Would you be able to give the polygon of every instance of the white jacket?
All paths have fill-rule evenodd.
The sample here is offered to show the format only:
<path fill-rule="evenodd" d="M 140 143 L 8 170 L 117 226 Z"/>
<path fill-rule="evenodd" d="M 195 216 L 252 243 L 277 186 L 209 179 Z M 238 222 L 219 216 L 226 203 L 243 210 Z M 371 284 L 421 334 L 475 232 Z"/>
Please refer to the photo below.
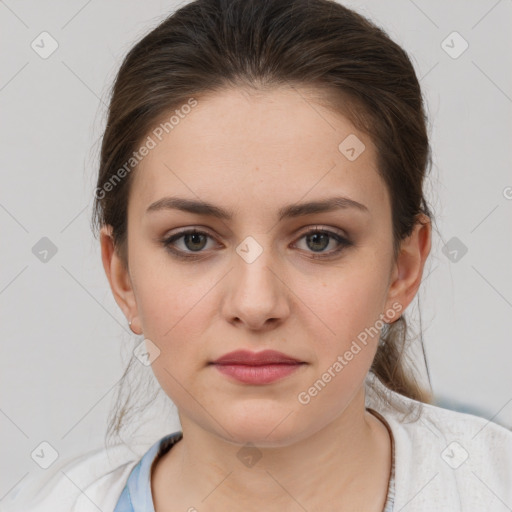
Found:
<path fill-rule="evenodd" d="M 388 390 L 377 379 L 368 379 L 366 405 L 381 415 L 387 422 L 393 436 L 394 488 L 389 496 L 393 512 L 431 512 L 438 511 L 457 512 L 510 512 L 512 508 L 512 431 L 482 418 L 418 402 Z M 63 462 L 54 468 L 49 468 L 50 473 L 43 479 L 33 479 L 27 483 L 23 481 L 0 502 L 0 511 L 8 512 L 113 512 L 130 474 L 142 459 L 124 443 L 107 449 L 103 448 Z M 413 422 L 414 414 L 407 419 L 378 396 L 368 384 L 371 380 L 378 391 L 385 394 L 392 403 L 407 410 L 421 407 L 421 417 Z M 136 512 L 153 512 L 150 487 L 146 486 L 145 497 L 135 497 L 134 501 L 148 499 L 146 506 L 132 509 Z M 146 460 L 155 456 L 161 440 L 157 440 L 146 452 Z"/>

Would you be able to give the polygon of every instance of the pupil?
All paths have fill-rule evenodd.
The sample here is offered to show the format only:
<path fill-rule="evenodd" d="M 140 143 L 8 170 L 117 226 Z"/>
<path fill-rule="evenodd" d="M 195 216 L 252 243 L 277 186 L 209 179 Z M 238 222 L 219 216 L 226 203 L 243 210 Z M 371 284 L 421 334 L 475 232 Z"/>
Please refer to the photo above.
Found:
<path fill-rule="evenodd" d="M 203 235 L 196 233 L 192 233 L 194 234 L 189 234 L 185 235 L 186 239 L 186 244 L 189 249 L 194 250 L 194 248 L 193 247 L 189 247 L 187 241 L 191 239 L 193 236 L 195 241 L 193 242 L 194 244 L 197 240 L 196 236 L 197 238 L 203 237 L 204 239 Z M 203 246 L 199 247 L 200 248 L 195 247 L 195 249 L 201 249 L 204 245 L 203 243 Z"/>
<path fill-rule="evenodd" d="M 311 234 L 308 238 L 309 240 L 313 240 L 313 244 L 314 244 L 318 241 L 318 237 L 323 237 L 324 241 L 328 241 L 327 242 L 328 245 L 329 238 L 327 234 L 323 233 L 317 233 L 312 235 Z M 321 244 L 320 242 L 321 247 L 318 249 L 323 249 L 326 247 L 325 244 Z M 315 250 L 314 247 L 313 250 Z"/>

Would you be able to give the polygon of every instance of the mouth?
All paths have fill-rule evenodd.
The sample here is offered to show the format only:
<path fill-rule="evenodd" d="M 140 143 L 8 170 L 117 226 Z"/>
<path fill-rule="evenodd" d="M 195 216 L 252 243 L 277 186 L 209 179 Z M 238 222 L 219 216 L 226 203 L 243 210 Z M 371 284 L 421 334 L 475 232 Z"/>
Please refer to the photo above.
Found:
<path fill-rule="evenodd" d="M 225 354 L 212 362 L 215 364 L 224 364 L 247 365 L 256 366 L 260 365 L 281 364 L 294 364 L 303 362 L 294 357 L 275 350 L 265 350 L 258 352 L 253 352 L 249 350 L 238 350 Z"/>
<path fill-rule="evenodd" d="M 209 363 L 213 366 L 222 374 L 236 381 L 248 384 L 257 385 L 268 384 L 291 375 L 308 363 L 294 361 L 296 362 L 287 362 L 271 363 L 267 362 L 247 363 Z"/>

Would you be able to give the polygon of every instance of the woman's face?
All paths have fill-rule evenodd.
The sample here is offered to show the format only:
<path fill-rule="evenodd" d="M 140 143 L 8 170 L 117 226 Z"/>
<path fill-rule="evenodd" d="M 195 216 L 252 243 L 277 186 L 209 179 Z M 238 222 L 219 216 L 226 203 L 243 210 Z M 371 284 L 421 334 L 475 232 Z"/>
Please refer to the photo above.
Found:
<path fill-rule="evenodd" d="M 117 300 L 134 327 L 161 351 L 151 365 L 159 383 L 178 408 L 182 422 L 193 422 L 207 431 L 235 442 L 258 441 L 261 446 L 285 444 L 309 436 L 341 415 L 360 391 L 375 353 L 384 314 L 393 322 L 414 296 L 398 286 L 400 276 L 392 259 L 391 199 L 376 169 L 376 150 L 368 136 L 360 132 L 346 119 L 309 100 L 304 90 L 282 89 L 258 94 L 232 90 L 197 99 L 198 104 L 159 140 L 150 133 L 156 144 L 135 171 L 128 211 L 128 244 L 129 266 L 125 279 L 112 282 Z M 229 352 L 241 349 L 257 352 L 268 349 L 280 351 L 305 363 L 287 376 L 266 384 L 248 384 L 221 373 L 211 362 Z M 230 219 L 172 208 L 149 208 L 170 197 L 208 203 L 232 215 Z M 300 212 L 299 205 L 343 197 L 358 203 L 316 212 Z M 165 245 L 169 237 L 194 228 L 201 235 L 179 237 Z M 281 217 L 281 211 L 296 213 Z M 117 275 L 123 273 L 117 260 Z"/>

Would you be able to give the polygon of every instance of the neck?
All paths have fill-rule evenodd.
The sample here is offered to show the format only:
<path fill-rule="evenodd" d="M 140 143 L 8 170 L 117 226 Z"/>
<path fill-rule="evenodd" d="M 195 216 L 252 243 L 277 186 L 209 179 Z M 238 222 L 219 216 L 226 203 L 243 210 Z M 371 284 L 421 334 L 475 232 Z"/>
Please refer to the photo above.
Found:
<path fill-rule="evenodd" d="M 173 493 L 168 502 L 176 504 L 177 488 L 187 504 L 202 510 L 231 510 L 236 497 L 237 507 L 244 510 L 308 510 L 326 509 L 324 505 L 335 501 L 341 509 L 361 505 L 361 509 L 381 511 L 384 506 L 391 464 L 391 444 L 386 427 L 370 413 L 365 410 L 364 389 L 361 388 L 346 408 L 327 425 L 315 431 L 311 426 L 305 430 L 295 429 L 296 435 L 293 439 L 288 435 L 280 437 L 278 428 L 260 438 L 251 440 L 252 446 L 244 441 L 233 442 L 228 433 L 224 436 L 204 429 L 186 416 L 180 416 L 184 436 L 158 463 L 158 477 L 154 479 L 156 492 L 160 497 L 155 500 L 155 507 L 162 502 L 162 492 L 158 493 L 158 483 L 165 483 L 164 491 Z M 293 421 L 292 413 L 284 421 Z"/>

